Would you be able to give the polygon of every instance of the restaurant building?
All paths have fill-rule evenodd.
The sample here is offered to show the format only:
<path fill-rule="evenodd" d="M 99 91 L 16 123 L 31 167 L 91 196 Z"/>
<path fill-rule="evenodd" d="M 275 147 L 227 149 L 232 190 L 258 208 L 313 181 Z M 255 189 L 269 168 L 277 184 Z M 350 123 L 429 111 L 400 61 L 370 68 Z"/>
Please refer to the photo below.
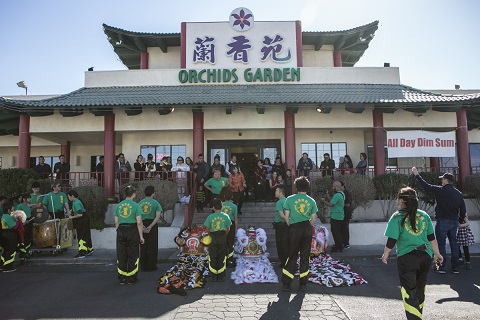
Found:
<path fill-rule="evenodd" d="M 394 170 L 400 171 L 413 165 L 436 170 L 447 169 L 456 173 L 461 183 L 480 166 L 480 93 L 472 93 L 461 90 L 446 94 L 420 90 L 401 83 L 399 69 L 388 65 L 371 67 L 355 67 L 373 39 L 378 28 L 378 21 L 347 30 L 312 32 L 302 30 L 300 21 L 257 22 L 253 13 L 244 7 L 231 11 L 226 22 L 183 22 L 178 33 L 148 33 L 129 31 L 104 24 L 103 29 L 113 49 L 128 70 L 102 71 L 85 71 L 85 86 L 67 94 L 38 100 L 15 97 L 0 97 L 0 143 L 1 167 L 34 167 L 41 155 L 53 166 L 60 154 L 64 154 L 73 172 L 93 172 L 100 155 L 105 155 L 105 187 L 112 196 L 115 192 L 114 163 L 119 152 L 123 152 L 132 165 L 139 154 L 154 154 L 157 162 L 165 155 L 190 157 L 196 161 L 198 153 L 205 153 L 206 162 L 212 163 L 214 155 L 219 154 L 224 164 L 234 153 L 243 167 L 247 168 L 260 158 L 280 156 L 287 167 L 294 170 L 303 152 L 307 152 L 315 164 L 319 165 L 327 151 L 337 163 L 347 153 L 356 165 L 362 152 L 367 153 L 371 176 Z M 389 157 L 388 133 L 398 131 L 449 133 L 454 137 L 446 140 L 454 154 L 426 156 Z M 83 181 L 72 181 L 73 186 Z"/>

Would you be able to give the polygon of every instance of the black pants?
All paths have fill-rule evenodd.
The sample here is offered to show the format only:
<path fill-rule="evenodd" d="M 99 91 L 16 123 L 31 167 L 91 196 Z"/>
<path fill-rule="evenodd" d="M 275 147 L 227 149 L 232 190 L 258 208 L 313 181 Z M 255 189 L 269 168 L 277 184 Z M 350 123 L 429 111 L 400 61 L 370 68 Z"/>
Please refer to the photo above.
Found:
<path fill-rule="evenodd" d="M 13 269 L 16 252 L 18 244 L 18 236 L 16 230 L 10 229 L 1 230 L 0 242 L 0 246 L 4 249 L 1 257 L 2 267 L 3 270 L 11 270 Z"/>
<path fill-rule="evenodd" d="M 233 262 L 234 260 L 233 256 L 234 254 L 235 233 L 236 227 L 236 225 L 234 219 L 230 228 L 230 229 L 229 233 L 225 236 L 227 236 L 227 260 Z"/>
<path fill-rule="evenodd" d="M 299 280 L 300 284 L 305 284 L 308 282 L 309 266 L 309 261 L 311 249 L 312 233 L 312 227 L 309 221 L 305 221 L 290 225 L 288 232 L 289 235 L 288 256 L 285 266 L 282 271 L 282 282 L 289 285 L 292 281 L 297 270 L 297 260 L 298 254 L 300 251 L 300 276 Z"/>
<path fill-rule="evenodd" d="M 345 217 L 341 224 L 341 228 L 342 242 L 343 246 L 345 246 L 349 245 L 349 229 L 350 217 L 345 216 Z"/>
<path fill-rule="evenodd" d="M 139 255 L 139 236 L 137 226 L 135 223 L 130 225 L 120 225 L 117 231 L 117 237 L 116 241 L 117 251 L 117 262 L 118 280 L 136 280 L 138 271 Z"/>
<path fill-rule="evenodd" d="M 54 212 L 49 212 L 50 219 L 63 219 L 65 218 L 65 214 L 64 211 L 57 211 L 59 212 L 55 212 L 55 217 L 53 213 Z"/>
<path fill-rule="evenodd" d="M 463 248 L 464 253 L 465 257 L 465 262 L 470 262 L 470 258 L 469 247 L 467 246 L 462 246 Z M 462 258 L 462 253 L 460 249 L 460 245 L 459 247 L 459 258 Z"/>
<path fill-rule="evenodd" d="M 266 200 L 266 185 L 265 181 L 256 181 L 254 186 L 255 198 L 256 201 L 265 200 Z"/>
<path fill-rule="evenodd" d="M 397 258 L 397 265 L 399 274 L 402 298 L 407 319 L 421 319 L 422 317 L 423 307 L 425 299 L 425 290 L 427 279 L 427 275 L 431 267 L 432 259 L 425 251 L 420 251 L 414 250 L 407 254 L 401 256 Z"/>
<path fill-rule="evenodd" d="M 218 277 L 223 277 L 226 269 L 227 242 L 227 236 L 225 231 L 219 231 L 210 233 L 211 238 L 212 236 L 212 241 L 208 248 L 209 254 L 209 270 L 212 275 Z"/>
<path fill-rule="evenodd" d="M 342 227 L 343 220 L 338 220 L 332 219 L 330 220 L 331 226 L 331 232 L 334 239 L 335 244 L 335 248 L 341 251 L 343 247 L 342 238 L 343 240 Z"/>
<path fill-rule="evenodd" d="M 20 257 L 22 258 L 26 258 L 26 255 L 33 242 L 33 221 L 31 221 L 24 225 L 24 242 L 19 244 Z"/>
<path fill-rule="evenodd" d="M 238 213 L 241 213 L 241 209 L 245 200 L 245 191 L 240 191 L 242 192 L 234 192 L 233 195 L 233 202 L 237 205 L 238 211 Z"/>
<path fill-rule="evenodd" d="M 145 240 L 144 244 L 140 244 L 140 267 L 142 271 L 153 271 L 157 269 L 158 251 L 158 226 L 156 225 L 152 227 L 149 233 L 143 233 L 144 240 Z M 143 224 L 146 228 L 152 223 L 153 219 L 143 220 Z"/>
<path fill-rule="evenodd" d="M 89 216 L 85 213 L 79 218 L 73 219 L 73 225 L 76 230 L 78 239 L 78 249 L 80 254 L 86 254 L 93 249 L 91 237 L 90 222 Z"/>
<path fill-rule="evenodd" d="M 274 224 L 275 232 L 276 244 L 277 252 L 282 268 L 285 266 L 285 263 L 288 257 L 289 230 L 288 225 L 284 222 L 279 222 Z"/>

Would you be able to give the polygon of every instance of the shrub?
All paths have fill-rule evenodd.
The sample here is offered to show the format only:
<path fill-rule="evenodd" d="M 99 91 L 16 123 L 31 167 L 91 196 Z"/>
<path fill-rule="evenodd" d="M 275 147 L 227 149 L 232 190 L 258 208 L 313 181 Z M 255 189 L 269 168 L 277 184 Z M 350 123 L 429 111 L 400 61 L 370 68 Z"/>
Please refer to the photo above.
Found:
<path fill-rule="evenodd" d="M 95 186 L 83 186 L 73 189 L 78 192 L 80 198 L 86 208 L 88 214 L 90 218 L 90 224 L 91 228 L 99 230 L 103 229 L 105 226 L 105 214 L 107 210 L 108 206 L 107 193 L 103 187 Z"/>
<path fill-rule="evenodd" d="M 27 183 L 26 192 L 31 193 L 32 193 L 32 185 L 34 182 L 38 182 L 40 186 L 40 194 L 45 194 L 51 191 L 52 191 L 51 185 L 52 181 L 53 180 L 47 179 L 36 179 L 32 178 L 34 179 L 29 179 Z"/>
<path fill-rule="evenodd" d="M 13 168 L 0 170 L 0 195 L 10 198 L 26 192 L 31 192 L 31 189 L 28 189 L 27 186 L 29 180 L 38 179 L 38 175 L 33 169 Z"/>
<path fill-rule="evenodd" d="M 332 181 L 330 177 L 322 177 L 320 178 L 315 178 L 311 180 L 310 190 L 311 188 L 310 196 L 316 201 L 319 210 L 317 214 L 322 223 L 326 223 L 326 215 L 327 209 L 324 204 L 320 202 L 320 198 L 324 197 L 327 190 L 331 195 L 333 191 L 332 185 Z"/>
<path fill-rule="evenodd" d="M 387 221 L 391 213 L 393 213 L 396 207 L 396 201 L 399 189 L 403 187 L 408 186 L 408 176 L 404 174 L 390 173 L 386 173 L 388 174 L 379 175 L 373 178 L 372 180 L 374 184 L 376 193 L 376 198 L 381 201 L 381 205 L 384 218 L 385 221 Z"/>
<path fill-rule="evenodd" d="M 344 182 L 347 190 L 351 192 L 352 200 L 351 208 L 352 212 L 358 207 L 362 207 L 365 209 L 371 206 L 376 194 L 375 191 L 375 187 L 373 182 L 368 176 L 356 174 L 354 175 L 343 175 L 338 179 Z"/>
<path fill-rule="evenodd" d="M 145 197 L 144 191 L 147 186 L 152 185 L 155 189 L 155 199 L 161 204 L 163 211 L 169 210 L 173 210 L 176 202 L 178 201 L 178 195 L 177 186 L 174 182 L 166 180 L 147 180 L 141 181 L 132 182 L 132 186 L 136 189 L 136 200 L 137 202 L 141 200 Z"/>
<path fill-rule="evenodd" d="M 474 174 L 476 175 L 471 175 L 466 177 L 465 184 L 467 196 L 471 198 L 474 204 L 477 211 L 480 211 L 480 174 Z"/>

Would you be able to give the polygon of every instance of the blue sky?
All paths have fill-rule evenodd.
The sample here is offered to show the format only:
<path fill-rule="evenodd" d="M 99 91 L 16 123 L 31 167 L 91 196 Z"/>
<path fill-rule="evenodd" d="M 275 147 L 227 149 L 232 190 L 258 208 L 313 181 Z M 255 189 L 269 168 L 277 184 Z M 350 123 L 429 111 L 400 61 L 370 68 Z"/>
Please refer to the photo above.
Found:
<path fill-rule="evenodd" d="M 107 0 L 2 0 L 0 4 L 0 95 L 25 95 L 25 90 L 17 87 L 16 82 L 26 80 L 31 95 L 68 93 L 83 86 L 84 71 L 93 66 L 95 71 L 127 69 L 116 56 L 102 29 L 102 23 L 131 31 L 164 33 L 180 31 L 180 22 L 227 21 L 229 13 L 236 8 L 242 6 L 252 10 L 256 21 L 284 21 L 301 20 L 303 31 L 332 31 L 348 29 L 379 20 L 380 26 L 369 48 L 356 66 L 383 66 L 383 62 L 390 62 L 392 67 L 400 67 L 401 83 L 421 89 L 453 89 L 456 83 L 463 89 L 480 89 L 479 72 L 480 32 L 480 1 L 472 0 L 420 0 L 387 1 L 383 0 L 294 0 L 217 1 Z"/>

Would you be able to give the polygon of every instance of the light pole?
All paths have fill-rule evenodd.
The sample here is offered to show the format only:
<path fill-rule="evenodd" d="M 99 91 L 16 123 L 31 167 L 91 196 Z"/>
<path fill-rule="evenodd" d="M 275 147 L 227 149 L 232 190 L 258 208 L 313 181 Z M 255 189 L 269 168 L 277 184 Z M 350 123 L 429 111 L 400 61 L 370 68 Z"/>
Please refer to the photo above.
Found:
<path fill-rule="evenodd" d="M 17 86 L 21 88 L 25 88 L 26 95 L 28 94 L 28 90 L 27 92 L 28 88 L 26 82 L 27 81 L 21 81 L 17 83 Z"/>

